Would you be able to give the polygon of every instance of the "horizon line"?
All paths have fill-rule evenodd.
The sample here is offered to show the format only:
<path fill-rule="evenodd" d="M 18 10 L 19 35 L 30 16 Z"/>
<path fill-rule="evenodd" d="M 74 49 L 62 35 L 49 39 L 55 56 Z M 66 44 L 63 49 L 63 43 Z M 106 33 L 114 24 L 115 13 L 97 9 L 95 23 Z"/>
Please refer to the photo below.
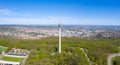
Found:
<path fill-rule="evenodd" d="M 85 26 L 83 25 L 87 26 L 85 25 L 90 26 L 120 26 L 118 23 L 118 25 L 114 25 L 113 23 L 113 25 L 107 24 L 61 24 L 63 27 L 65 25 L 66 26 L 74 25 L 79 26 L 77 25 L 82 25 Z M 54 25 L 55 26 L 60 24 L 0 24 L 1 25 L 20 25 L 33 26 L 38 26 L 42 25 L 43 26 L 49 26 Z"/>

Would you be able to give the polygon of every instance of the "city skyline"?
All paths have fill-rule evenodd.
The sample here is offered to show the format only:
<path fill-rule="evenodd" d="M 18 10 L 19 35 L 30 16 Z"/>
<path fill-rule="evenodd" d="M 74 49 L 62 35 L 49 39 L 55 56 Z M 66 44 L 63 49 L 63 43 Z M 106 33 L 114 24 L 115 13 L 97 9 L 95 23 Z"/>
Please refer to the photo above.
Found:
<path fill-rule="evenodd" d="M 59 20 L 58 22 L 59 18 L 60 18 L 62 24 L 69 24 L 76 25 L 74 24 L 81 25 L 120 25 L 120 5 L 120 1 L 116 0 L 96 0 L 98 1 L 92 0 L 0 0 L 0 24 L 36 24 L 45 25 L 58 24 Z"/>

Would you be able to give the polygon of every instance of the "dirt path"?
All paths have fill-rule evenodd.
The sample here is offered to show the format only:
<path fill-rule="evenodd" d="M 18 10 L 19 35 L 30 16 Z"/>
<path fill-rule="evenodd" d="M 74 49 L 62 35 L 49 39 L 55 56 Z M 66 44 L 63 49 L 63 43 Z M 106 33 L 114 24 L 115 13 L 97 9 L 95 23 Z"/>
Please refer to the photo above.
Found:
<path fill-rule="evenodd" d="M 88 61 L 89 61 L 90 65 L 92 65 L 91 62 L 88 57 L 84 50 L 84 48 L 80 48 L 80 49 L 84 54 Z"/>

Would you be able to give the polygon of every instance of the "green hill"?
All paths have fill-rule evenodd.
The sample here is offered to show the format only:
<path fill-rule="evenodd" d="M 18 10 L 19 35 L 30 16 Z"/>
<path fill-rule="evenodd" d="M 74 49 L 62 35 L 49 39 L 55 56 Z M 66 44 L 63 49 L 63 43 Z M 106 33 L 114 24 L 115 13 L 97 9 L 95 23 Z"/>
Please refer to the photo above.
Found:
<path fill-rule="evenodd" d="M 51 37 L 45 38 L 38 40 L 23 40 L 14 38 L 6 37 L 1 37 L 0 40 L 0 44 L 1 46 L 5 46 L 11 48 L 15 47 L 16 48 L 26 49 L 30 51 L 31 51 L 31 52 L 28 59 L 27 58 L 26 65 L 88 65 L 90 64 L 87 60 L 85 56 L 81 50 L 78 48 L 84 48 L 92 64 L 93 65 L 97 65 L 95 64 L 102 65 L 107 65 L 107 56 L 112 53 L 118 53 L 119 51 L 118 47 L 120 46 L 120 40 L 118 39 L 100 39 L 96 40 L 90 39 L 83 39 L 75 37 L 71 37 L 69 38 L 63 37 L 62 40 L 62 52 L 60 55 L 58 52 L 58 37 Z"/>

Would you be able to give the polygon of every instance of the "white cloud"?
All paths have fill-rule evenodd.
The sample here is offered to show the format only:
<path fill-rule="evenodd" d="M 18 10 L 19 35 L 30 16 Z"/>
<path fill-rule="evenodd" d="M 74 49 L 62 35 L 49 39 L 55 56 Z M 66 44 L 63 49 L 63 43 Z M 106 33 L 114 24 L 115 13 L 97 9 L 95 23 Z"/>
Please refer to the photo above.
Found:
<path fill-rule="evenodd" d="M 6 24 L 4 23 L 17 24 L 58 24 L 59 22 L 60 20 L 61 22 L 61 24 L 91 24 L 89 23 L 97 21 L 95 20 L 88 20 L 84 19 L 86 20 L 83 19 L 71 17 L 61 17 L 59 20 L 59 17 L 46 17 L 42 18 L 0 18 L 1 23 L 0 21 L 0 23 Z"/>
<path fill-rule="evenodd" d="M 48 18 L 0 18 L 0 22 L 1 20 L 0 24 L 7 24 L 5 23 L 12 24 L 53 24 L 58 21 L 56 21 L 56 20 Z"/>
<path fill-rule="evenodd" d="M 107 19 L 109 20 L 106 19 L 98 19 L 100 20 L 96 19 L 83 19 L 79 17 L 61 17 L 61 18 L 59 21 L 59 17 L 49 17 L 35 18 L 24 18 L 26 17 L 18 18 L 14 18 L 10 17 L 12 18 L 0 18 L 0 24 L 58 24 L 59 22 L 60 21 L 61 21 L 61 24 L 75 24 L 80 25 L 78 24 L 90 25 L 94 25 L 98 24 L 96 25 L 100 24 L 99 25 L 103 24 L 107 24 L 104 22 L 112 22 L 112 20 Z M 115 22 L 114 23 L 115 25 Z"/>
<path fill-rule="evenodd" d="M 12 13 L 11 10 L 7 9 L 0 9 L 0 14 L 4 14 L 7 15 Z"/>
<path fill-rule="evenodd" d="M 29 13 L 26 13 L 16 12 L 12 10 L 8 9 L 0 9 L 0 15 L 10 15 L 12 17 L 26 17 L 33 16 Z"/>
<path fill-rule="evenodd" d="M 0 24 L 7 24 L 5 23 L 13 24 L 58 24 L 59 22 L 59 17 L 46 17 L 42 18 L 44 17 L 40 18 L 26 18 L 22 17 L 24 18 L 0 18 Z M 62 24 L 66 23 L 64 24 L 69 24 L 73 22 L 74 21 L 78 22 L 80 20 L 75 20 L 72 18 L 66 17 L 62 17 L 60 20 Z"/>

